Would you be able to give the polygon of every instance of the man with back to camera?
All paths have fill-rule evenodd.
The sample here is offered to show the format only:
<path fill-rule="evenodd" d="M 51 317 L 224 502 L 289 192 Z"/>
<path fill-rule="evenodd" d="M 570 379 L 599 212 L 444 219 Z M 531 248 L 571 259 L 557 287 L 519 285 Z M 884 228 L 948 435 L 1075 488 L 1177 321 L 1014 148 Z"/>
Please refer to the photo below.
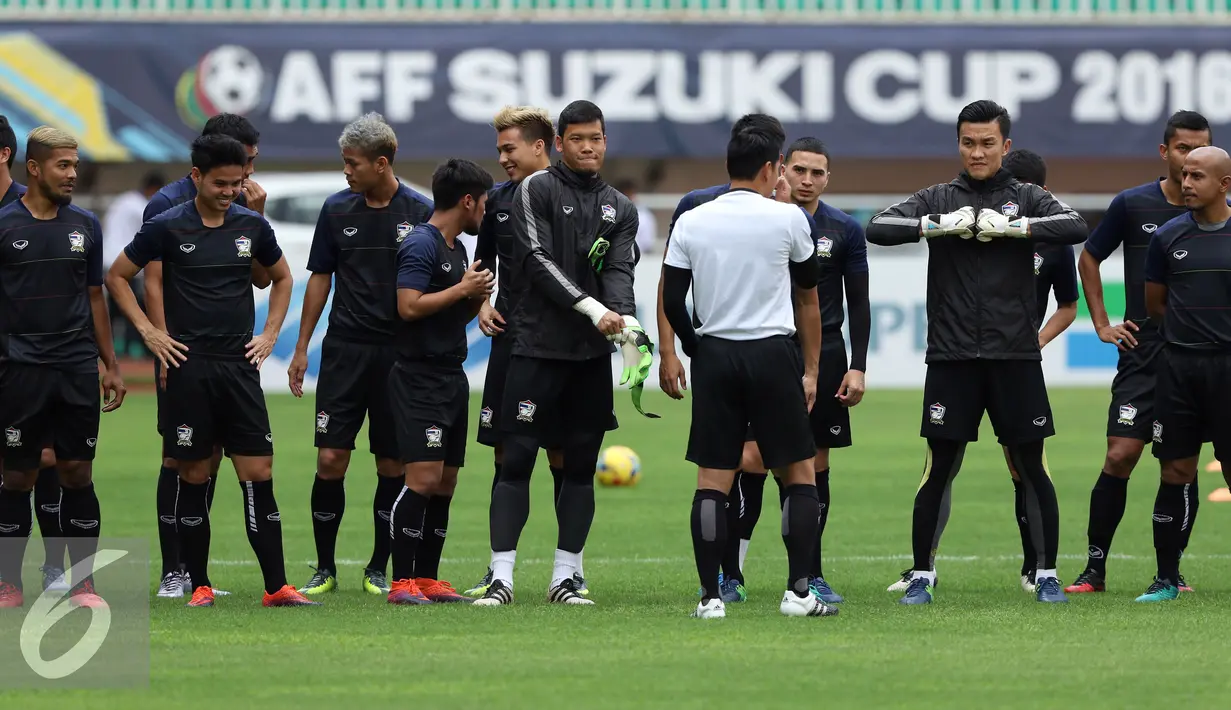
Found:
<path fill-rule="evenodd" d="M 499 481 L 503 457 L 501 404 L 511 355 L 513 338 L 509 332 L 513 301 L 519 287 L 514 261 L 514 239 L 512 214 L 515 208 L 514 197 L 518 185 L 528 176 L 549 167 L 555 129 L 546 110 L 527 106 L 505 106 L 493 119 L 496 136 L 498 159 L 510 179 L 494 186 L 488 196 L 484 218 L 478 233 L 475 258 L 494 270 L 498 267 L 498 288 L 495 305 L 484 305 L 479 314 L 480 330 L 492 338 L 477 429 L 477 442 L 493 447 L 495 473 L 492 484 L 493 493 Z M 545 441 L 550 471 L 553 479 L 553 503 L 558 508 L 563 475 L 563 453 L 558 446 Z M 490 563 L 486 573 L 478 583 L 464 592 L 468 597 L 481 597 L 492 583 L 492 571 Z M 578 593 L 588 597 L 589 591 L 584 578 L 582 553 L 579 553 L 574 578 Z"/>
<path fill-rule="evenodd" d="M 168 371 L 163 412 L 164 449 L 175 459 L 180 478 L 175 500 L 180 552 L 194 587 L 189 607 L 211 607 L 216 599 L 207 574 L 211 530 L 208 498 L 214 449 L 221 445 L 235 468 L 244 497 L 245 527 L 264 579 L 263 607 L 317 605 L 286 583 L 280 514 L 274 494 L 272 477 L 273 439 L 258 370 L 273 348 L 290 303 L 292 281 L 290 270 L 268 222 L 258 212 L 233 204 L 243 185 L 248 157 L 241 143 L 222 134 L 197 137 L 192 146 L 192 174 L 197 190 L 196 196 L 147 222 L 111 268 L 106 283 L 116 303 L 140 331 L 145 343 Z M 157 255 L 164 263 L 166 331 L 154 325 L 138 306 L 129 281 Z M 253 336 L 255 305 L 251 285 L 253 261 L 261 261 L 272 281 L 267 319 L 260 335 Z"/>
<path fill-rule="evenodd" d="M 414 227 L 432 216 L 432 201 L 399 181 L 393 167 L 399 138 L 380 114 L 370 112 L 347 125 L 338 139 L 348 188 L 328 197 L 321 209 L 307 264 L 310 275 L 305 290 L 297 344 L 288 371 L 290 391 L 301 398 L 308 365 L 308 348 L 336 278 L 337 287 L 321 352 L 315 397 L 315 442 L 318 452 L 310 500 L 317 564 L 310 579 L 299 591 L 312 597 L 337 589 L 336 543 L 346 504 L 344 481 L 359 432 L 367 416 L 369 449 L 374 456 L 377 478 L 372 507 L 374 538 L 372 555 L 362 574 L 362 589 L 369 594 L 387 594 L 390 589 L 386 572 L 390 551 L 389 523 L 393 504 L 401 490 L 402 470 L 388 389 L 394 334 L 398 325 L 396 285 L 397 251 Z M 434 499 L 428 515 L 435 520 L 442 507 L 447 520 L 448 499 Z"/>
<path fill-rule="evenodd" d="M 558 502 L 559 537 L 547 601 L 578 606 L 594 603 L 580 594 L 575 577 L 594 514 L 593 477 L 605 432 L 616 428 L 611 371 L 612 342 L 620 342 L 625 364 L 623 380 L 634 388 L 634 403 L 652 361 L 650 341 L 634 316 L 637 213 L 631 202 L 599 177 L 606 151 L 605 121 L 600 108 L 582 99 L 566 106 L 557 120 L 556 148 L 563 158 L 549 169 L 527 176 L 516 189 L 513 216 L 519 290 L 513 308 L 513 347 L 502 405 L 504 458 L 499 481 L 492 496 L 490 517 L 493 582 L 477 605 L 505 605 L 513 602 L 513 572 L 518 540 L 529 514 L 529 483 L 539 448 L 546 442 L 558 443 L 564 451 L 564 477 Z"/>
<path fill-rule="evenodd" d="M 1160 483 L 1152 514 L 1157 573 L 1154 581 L 1136 602 L 1172 601 L 1179 597 L 1179 561 L 1189 539 L 1200 494 L 1196 482 L 1199 457 L 1203 442 L 1212 442 L 1219 461 L 1231 456 L 1231 419 L 1226 416 L 1226 403 L 1231 397 L 1231 310 L 1226 299 L 1231 287 L 1231 207 L 1227 201 L 1231 186 L 1231 157 L 1224 149 L 1209 146 L 1193 149 L 1185 159 L 1181 174 L 1182 196 L 1188 212 L 1165 223 L 1151 237 L 1144 266 L 1146 311 L 1155 325 L 1161 320 L 1164 347 L 1157 359 L 1156 421 L 1152 422 L 1153 455 L 1160 461 Z"/>
<path fill-rule="evenodd" d="M 978 100 L 962 108 L 955 126 L 964 170 L 953 182 L 928 187 L 873 217 L 867 229 L 868 242 L 888 246 L 928 240 L 927 365 L 921 432 L 928 446 L 924 475 L 915 498 L 912 537 L 914 563 L 911 580 L 900 603 L 913 605 L 931 603 L 935 578 L 933 545 L 946 489 L 959 470 L 967 443 L 976 441 L 983 413 L 988 412 L 997 436 L 1027 491 L 1040 502 L 1043 548 L 1036 576 L 1038 602 L 1067 602 L 1055 572 L 1059 532 L 1059 508 L 1043 455 L 1044 439 L 1054 434 L 1054 423 L 1042 371 L 1037 322 L 1033 242 L 1076 244 L 1087 238 L 1085 220 L 1038 185 L 1021 184 L 1000 164 L 1011 145 L 1009 112 L 991 100 Z"/>
<path fill-rule="evenodd" d="M 399 248 L 397 283 L 398 314 L 397 357 L 388 379 L 405 482 L 395 501 L 391 518 L 393 583 L 387 602 L 400 605 L 472 601 L 439 578 L 439 565 L 446 534 L 447 506 L 443 518 L 433 518 L 432 502 L 442 497 L 451 499 L 466 452 L 470 389 L 463 367 L 468 351 L 466 328 L 492 292 L 494 275 L 477 260 L 470 264 L 460 234 L 478 232 L 493 177 L 469 160 L 451 159 L 435 170 L 431 186 L 436 209 L 429 221 L 416 227 Z"/>
<path fill-rule="evenodd" d="M 830 616 L 838 611 L 814 595 L 808 575 L 818 539 L 819 507 L 812 462 L 816 451 L 808 417 L 815 402 L 821 346 L 820 310 L 816 288 L 819 271 L 811 219 L 800 209 L 767 199 L 780 174 L 784 133 L 777 119 L 763 114 L 751 116 L 746 128 L 732 136 L 726 149 L 730 191 L 682 215 L 673 230 L 663 269 L 663 308 L 693 366 L 692 418 L 686 459 L 698 466 L 697 489 L 692 502 L 691 531 L 702 597 L 692 616 L 707 619 L 726 617 L 718 577 L 728 531 L 724 513 L 749 426 L 755 429 L 764 463 L 786 482 L 781 525 L 788 555 L 789 575 L 779 612 L 788 616 Z M 691 286 L 699 328 L 694 328 L 684 300 Z M 799 320 L 799 344 L 794 341 L 797 313 L 807 314 Z"/>
<path fill-rule="evenodd" d="M 178 598 L 191 591 L 193 586 L 179 558 L 177 534 L 175 524 L 175 498 L 179 480 L 174 458 L 164 453 L 156 493 L 159 539 L 163 567 L 161 581 L 157 596 L 163 598 Z M 244 183 L 234 203 L 263 214 L 266 193 L 251 177 L 259 150 L 260 134 L 248 119 L 236 114 L 223 113 L 211 117 L 203 127 L 201 135 L 221 135 L 231 137 L 244 145 L 247 157 L 244 167 Z M 196 184 L 190 174 L 163 187 L 150 200 L 145 209 L 144 222 L 171 208 L 193 200 L 197 193 Z M 164 330 L 162 263 L 156 255 L 144 270 L 144 307 L 150 321 Z M 256 259 L 252 262 L 252 284 L 263 290 L 270 285 L 270 277 Z M 208 501 L 211 507 L 217 484 L 217 476 L 223 451 L 219 448 L 214 451 L 211 466 L 211 482 Z M 156 357 L 155 366 L 157 408 L 161 411 L 166 374 Z M 162 437 L 161 417 L 157 417 L 158 434 Z M 222 589 L 214 589 L 215 595 L 227 595 Z"/>
<path fill-rule="evenodd" d="M 21 566 L 32 525 L 31 500 L 45 446 L 53 445 L 60 483 L 59 522 L 72 568 L 70 600 L 72 605 L 106 609 L 107 603 L 95 593 L 91 560 L 97 548 L 102 517 L 92 475 L 100 424 L 99 360 L 104 364 L 102 411 L 113 411 L 123 403 L 125 390 L 114 353 L 108 313 L 102 287 L 102 230 L 96 215 L 71 204 L 79 162 L 77 140 L 63 131 L 42 125 L 28 134 L 26 148 L 27 192 L 0 211 L 0 422 L 6 437 L 3 484 L 0 488 L 0 540 L 6 541 L 0 559 L 0 607 L 19 608 L 23 605 Z"/>
<path fill-rule="evenodd" d="M 1209 123 L 1199 112 L 1179 111 L 1168 119 L 1158 151 L 1161 159 L 1167 163 L 1167 176 L 1121 192 L 1113 199 L 1098 226 L 1093 230 L 1079 258 L 1078 269 L 1091 319 L 1101 341 L 1114 344 L 1120 350 L 1116 376 L 1112 383 L 1107 429 L 1107 448 L 1103 467 L 1091 491 L 1088 528 L 1088 559 L 1084 570 L 1065 591 L 1069 593 L 1092 593 L 1106 590 L 1106 565 L 1114 535 L 1125 511 L 1128 480 L 1152 434 L 1157 380 L 1155 359 L 1165 346 L 1156 323 L 1149 320 L 1144 301 L 1145 284 L 1144 267 L 1146 252 L 1155 229 L 1186 212 L 1181 173 L 1187 155 L 1197 148 L 1210 145 L 1212 138 Z M 1125 322 L 1112 325 L 1104 301 L 1100 265 L 1123 243 Z M 1182 591 L 1191 591 L 1181 575 L 1175 581 Z"/>
<path fill-rule="evenodd" d="M 1054 292 L 1058 308 L 1039 330 L 1040 350 L 1067 329 L 1075 321 L 1078 297 L 1075 258 L 1072 245 L 1036 243 L 1034 257 L 1036 300 L 1038 321 L 1042 323 L 1048 308 L 1049 294 Z M 1029 593 L 1035 593 L 1038 552 L 1043 546 L 1038 538 L 1040 531 L 1039 512 L 1036 501 L 1027 500 L 1021 480 L 1005 448 L 1005 457 L 1014 487 L 1014 509 L 1023 551 L 1021 574 L 1021 587 Z M 1002 164 L 1019 182 L 1040 185 L 1046 190 L 1046 165 L 1042 157 L 1032 151 L 1015 148 L 1004 157 Z M 950 513 L 952 481 L 943 498 L 941 513 L 933 544 L 933 550 L 938 550 Z M 909 586 L 912 570 L 905 570 L 899 580 L 889 587 L 887 591 L 903 591 Z"/>

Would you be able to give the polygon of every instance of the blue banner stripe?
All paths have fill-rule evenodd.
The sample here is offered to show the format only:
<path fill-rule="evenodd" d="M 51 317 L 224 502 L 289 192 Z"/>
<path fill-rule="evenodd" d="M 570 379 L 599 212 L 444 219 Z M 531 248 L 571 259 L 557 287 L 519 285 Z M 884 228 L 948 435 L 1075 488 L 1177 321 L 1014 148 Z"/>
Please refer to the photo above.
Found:
<path fill-rule="evenodd" d="M 1067 366 L 1076 369 L 1115 369 L 1118 361 L 1118 352 L 1115 346 L 1101 341 L 1096 333 L 1090 332 L 1076 332 L 1067 334 Z"/>

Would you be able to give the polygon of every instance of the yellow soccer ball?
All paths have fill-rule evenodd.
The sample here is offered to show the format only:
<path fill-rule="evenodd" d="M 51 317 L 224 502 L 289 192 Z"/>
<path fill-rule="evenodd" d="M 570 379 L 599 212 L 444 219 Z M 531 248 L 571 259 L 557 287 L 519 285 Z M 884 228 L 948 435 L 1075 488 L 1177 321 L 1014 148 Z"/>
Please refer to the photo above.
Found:
<path fill-rule="evenodd" d="M 611 446 L 602 451 L 599 457 L 596 472 L 598 482 L 604 486 L 635 486 L 641 477 L 641 463 L 638 455 L 630 448 L 623 446 Z"/>

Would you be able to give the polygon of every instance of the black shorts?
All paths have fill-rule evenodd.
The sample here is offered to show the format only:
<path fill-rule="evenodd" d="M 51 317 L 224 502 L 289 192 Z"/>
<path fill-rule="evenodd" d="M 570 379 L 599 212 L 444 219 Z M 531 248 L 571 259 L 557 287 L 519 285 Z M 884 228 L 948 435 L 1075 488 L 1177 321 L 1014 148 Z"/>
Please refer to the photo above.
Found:
<path fill-rule="evenodd" d="M 477 441 L 482 445 L 495 446 L 501 442 L 502 426 L 502 403 L 512 351 L 512 337 L 506 333 L 493 337 L 485 378 L 478 424 Z"/>
<path fill-rule="evenodd" d="M 850 409 L 842 404 L 836 396 L 849 367 L 845 348 L 837 348 L 822 352 L 819 369 L 816 401 L 810 414 L 813 435 L 817 450 L 850 447 L 852 442 L 850 427 Z"/>
<path fill-rule="evenodd" d="M 195 461 L 211 458 L 216 446 L 221 446 L 228 456 L 271 456 L 273 452 L 272 434 L 259 372 L 255 366 L 245 360 L 214 359 L 190 355 L 186 361 L 168 371 L 166 391 L 160 413 L 164 455 L 179 461 Z"/>
<path fill-rule="evenodd" d="M 1112 384 L 1107 429 L 1107 437 L 1121 437 L 1147 441 L 1152 439 L 1152 424 L 1156 417 L 1155 409 L 1158 361 L 1165 341 L 1156 335 L 1148 338 L 1139 338 L 1137 347 L 1119 353 L 1117 372 Z"/>
<path fill-rule="evenodd" d="M 322 344 L 320 371 L 316 384 L 315 447 L 320 448 L 354 450 L 355 442 L 366 416 L 368 421 L 368 438 L 371 452 L 379 458 L 398 459 L 399 450 L 388 391 L 389 373 L 394 360 L 392 348 L 380 345 L 348 342 L 327 337 Z"/>
<path fill-rule="evenodd" d="M 998 440 L 1003 445 L 1014 445 L 1036 441 L 1055 435 L 1054 425 L 1040 360 L 971 360 L 930 363 L 927 368 L 922 416 L 921 437 L 966 442 L 976 442 L 984 411 L 988 413 Z"/>
<path fill-rule="evenodd" d="M 562 447 L 580 438 L 616 429 L 618 424 L 614 411 L 614 387 L 611 360 L 607 356 L 581 361 L 557 360 L 513 355 L 510 360 L 501 407 L 501 427 L 505 433 L 533 437 L 541 446 Z"/>
<path fill-rule="evenodd" d="M 1152 452 L 1156 458 L 1166 461 L 1188 458 L 1199 455 L 1203 443 L 1212 441 L 1216 458 L 1221 461 L 1231 457 L 1231 419 L 1226 412 L 1227 402 L 1231 400 L 1231 353 L 1201 353 L 1166 347 L 1158 358 L 1158 387 L 1156 401 L 1156 420 L 1151 422 Z"/>
<path fill-rule="evenodd" d="M 743 446 L 750 429 L 754 431 L 764 464 L 769 470 L 814 457 L 815 449 L 802 382 L 803 367 L 799 347 L 786 336 L 746 341 L 735 341 L 702 336 L 692 359 L 692 418 L 686 459 L 702 468 L 739 469 Z"/>
<path fill-rule="evenodd" d="M 0 422 L 4 429 L 6 441 L 3 457 L 6 469 L 17 471 L 38 470 L 43 448 L 51 446 L 60 461 L 94 461 L 99 429 L 101 396 L 98 373 L 75 373 L 44 366 L 8 362 L 0 371 Z"/>
<path fill-rule="evenodd" d="M 395 428 L 401 462 L 405 463 L 443 461 L 446 467 L 460 467 L 464 465 L 467 440 L 469 393 L 469 381 L 460 366 L 398 361 L 392 366 L 388 380 L 388 387 L 393 407 Z"/>

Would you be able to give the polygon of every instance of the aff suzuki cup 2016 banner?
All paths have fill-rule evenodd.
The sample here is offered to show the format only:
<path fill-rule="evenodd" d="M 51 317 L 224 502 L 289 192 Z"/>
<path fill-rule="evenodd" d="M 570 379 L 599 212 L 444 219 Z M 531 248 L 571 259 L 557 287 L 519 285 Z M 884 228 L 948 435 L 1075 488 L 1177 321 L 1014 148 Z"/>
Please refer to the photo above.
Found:
<path fill-rule="evenodd" d="M 505 104 L 534 104 L 557 111 L 571 100 L 588 97 L 605 110 L 612 151 L 630 157 L 721 156 L 731 121 L 750 111 L 779 116 L 790 135 L 818 135 L 838 154 L 865 157 L 932 157 L 952 155 L 955 116 L 968 101 L 988 97 L 1005 105 L 1014 117 L 1013 140 L 1048 156 L 1101 157 L 1141 156 L 1159 143 L 1162 122 L 1176 109 L 1195 109 L 1208 116 L 1217 134 L 1231 124 L 1231 54 L 1225 27 L 986 27 L 980 33 L 961 27 L 676 24 L 401 24 L 9 23 L 0 26 L 0 109 L 21 132 L 44 122 L 70 128 L 90 160 L 183 161 L 189 142 L 209 115 L 224 111 L 248 115 L 262 131 L 262 155 L 275 158 L 333 159 L 340 128 L 366 111 L 381 111 L 400 133 L 400 157 L 491 157 L 490 119 Z"/>

